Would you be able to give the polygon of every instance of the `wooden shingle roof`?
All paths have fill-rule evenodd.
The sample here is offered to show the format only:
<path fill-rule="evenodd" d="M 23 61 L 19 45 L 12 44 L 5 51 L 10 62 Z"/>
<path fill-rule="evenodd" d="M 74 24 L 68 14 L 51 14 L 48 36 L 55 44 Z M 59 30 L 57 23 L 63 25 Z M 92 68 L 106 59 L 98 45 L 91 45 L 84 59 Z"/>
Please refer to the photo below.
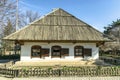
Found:
<path fill-rule="evenodd" d="M 62 9 L 58 8 L 60 9 L 56 9 L 52 11 L 52 12 L 41 18 L 40 19 L 33 22 L 28 25 L 20 30 L 16 31 L 16 32 L 11 34 L 4 38 L 4 39 L 9 40 L 25 40 L 29 41 L 30 40 L 35 41 L 50 40 L 48 41 L 53 40 L 59 41 L 61 40 L 68 41 L 66 40 L 73 41 L 106 41 L 110 39 L 105 38 L 102 33 L 92 27 L 84 22 L 75 17 Z"/>

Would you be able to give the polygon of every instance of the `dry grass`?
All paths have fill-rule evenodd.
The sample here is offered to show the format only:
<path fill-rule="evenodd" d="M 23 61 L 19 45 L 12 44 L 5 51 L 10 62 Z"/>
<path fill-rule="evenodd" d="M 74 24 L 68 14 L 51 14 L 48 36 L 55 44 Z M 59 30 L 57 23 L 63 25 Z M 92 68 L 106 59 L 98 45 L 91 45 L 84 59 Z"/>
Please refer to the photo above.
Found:
<path fill-rule="evenodd" d="M 14 67 L 25 66 L 57 66 L 55 65 L 64 66 L 96 66 L 94 63 L 96 62 L 92 60 L 90 61 L 59 61 L 53 60 L 51 61 L 22 61 L 16 62 L 16 65 L 15 63 Z"/>

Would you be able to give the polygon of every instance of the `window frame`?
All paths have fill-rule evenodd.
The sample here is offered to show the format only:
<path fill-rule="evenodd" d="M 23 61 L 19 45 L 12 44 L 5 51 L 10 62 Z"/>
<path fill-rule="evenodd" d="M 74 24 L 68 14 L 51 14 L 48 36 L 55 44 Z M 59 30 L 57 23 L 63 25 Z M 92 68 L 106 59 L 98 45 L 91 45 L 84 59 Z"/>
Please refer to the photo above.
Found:
<path fill-rule="evenodd" d="M 84 54 L 84 47 L 82 46 L 75 46 L 74 49 L 74 57 L 85 57 L 83 56 Z M 76 55 L 77 51 L 76 53 L 76 49 L 82 49 L 82 54 L 80 55 Z"/>
<path fill-rule="evenodd" d="M 61 48 L 62 50 L 61 46 L 57 45 L 53 46 L 52 45 L 51 52 L 51 56 L 52 58 L 56 57 L 61 58 Z M 60 51 L 60 55 L 53 55 L 54 51 L 53 52 L 54 48 L 57 48 L 55 47 L 59 48 Z"/>
<path fill-rule="evenodd" d="M 31 58 L 41 58 L 41 54 L 42 50 L 41 46 L 37 45 L 33 45 L 31 48 Z M 41 49 L 40 50 L 39 56 L 33 56 L 33 49 L 36 49 L 33 47 L 40 47 L 37 49 Z"/>

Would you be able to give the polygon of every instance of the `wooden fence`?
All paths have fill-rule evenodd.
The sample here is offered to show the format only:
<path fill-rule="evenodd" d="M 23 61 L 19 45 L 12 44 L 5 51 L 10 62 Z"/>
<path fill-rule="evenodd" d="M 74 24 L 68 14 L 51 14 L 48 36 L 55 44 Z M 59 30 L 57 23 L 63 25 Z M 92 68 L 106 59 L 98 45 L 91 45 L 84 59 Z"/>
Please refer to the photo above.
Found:
<path fill-rule="evenodd" d="M 17 70 L 12 69 L 0 68 L 0 75 L 8 76 L 13 77 L 18 77 L 19 70 L 15 69 Z"/>
<path fill-rule="evenodd" d="M 116 65 L 120 65 L 120 60 L 118 59 L 116 59 L 108 57 L 100 57 L 101 60 L 104 60 L 104 62 Z"/>
<path fill-rule="evenodd" d="M 45 77 L 52 77 L 67 76 L 120 76 L 120 68 L 116 67 L 64 67 L 66 68 L 52 69 L 53 68 L 44 69 L 40 68 L 36 69 L 38 68 L 34 69 L 0 69 L 0 74 L 8 76 L 17 77 L 28 77 L 32 76 Z"/>

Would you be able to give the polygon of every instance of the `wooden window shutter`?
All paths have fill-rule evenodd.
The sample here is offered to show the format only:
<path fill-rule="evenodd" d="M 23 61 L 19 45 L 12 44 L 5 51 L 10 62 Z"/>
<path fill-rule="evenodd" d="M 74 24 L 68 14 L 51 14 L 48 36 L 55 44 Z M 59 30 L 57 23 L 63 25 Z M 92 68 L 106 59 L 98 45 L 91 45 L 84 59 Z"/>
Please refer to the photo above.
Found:
<path fill-rule="evenodd" d="M 49 48 L 42 48 L 42 57 L 48 57 L 49 55 Z"/>
<path fill-rule="evenodd" d="M 69 49 L 67 48 L 62 48 L 61 51 L 61 56 L 69 56 Z"/>
<path fill-rule="evenodd" d="M 92 49 L 88 48 L 84 48 L 84 56 L 92 56 Z"/>

